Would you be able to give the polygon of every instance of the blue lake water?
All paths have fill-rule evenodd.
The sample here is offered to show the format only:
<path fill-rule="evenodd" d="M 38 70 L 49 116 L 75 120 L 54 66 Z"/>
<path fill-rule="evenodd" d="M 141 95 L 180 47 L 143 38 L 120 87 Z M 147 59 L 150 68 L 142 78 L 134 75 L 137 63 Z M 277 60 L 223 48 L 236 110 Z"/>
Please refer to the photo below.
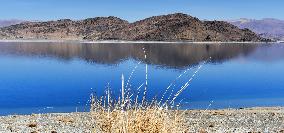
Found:
<path fill-rule="evenodd" d="M 182 108 L 196 109 L 235 108 L 261 106 L 284 106 L 284 44 L 90 44 L 68 43 L 54 43 L 0 42 L 0 115 L 17 114 L 43 113 L 48 112 L 73 112 L 77 109 L 79 111 L 88 111 L 89 108 L 87 102 L 92 92 L 102 96 L 108 85 L 114 95 L 119 95 L 121 87 L 121 76 L 123 73 L 127 81 L 133 69 L 137 66 L 129 83 L 134 90 L 145 82 L 145 64 L 148 64 L 148 84 L 147 99 L 151 99 L 154 97 L 160 98 L 167 88 L 180 74 L 189 69 L 183 76 L 174 82 L 176 84 L 165 94 L 168 98 L 171 92 L 176 93 L 180 88 L 192 75 L 197 69 L 199 65 L 205 63 L 190 83 L 188 88 L 178 97 L 176 101 L 182 101 Z M 144 58 L 143 47 L 146 51 L 147 59 Z"/>

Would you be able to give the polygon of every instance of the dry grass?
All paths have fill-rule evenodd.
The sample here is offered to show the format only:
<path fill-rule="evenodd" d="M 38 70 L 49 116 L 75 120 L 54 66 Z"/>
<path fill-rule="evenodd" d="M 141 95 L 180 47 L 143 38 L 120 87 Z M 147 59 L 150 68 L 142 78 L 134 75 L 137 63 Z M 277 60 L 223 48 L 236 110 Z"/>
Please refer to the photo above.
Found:
<path fill-rule="evenodd" d="M 179 115 L 177 111 L 172 111 L 156 109 L 154 108 L 152 109 L 148 108 L 150 109 L 145 109 L 129 110 L 125 111 L 117 110 L 108 112 L 102 111 L 96 112 L 92 112 L 92 115 L 95 120 L 94 132 L 117 133 L 145 133 L 143 132 L 152 133 L 179 133 L 186 132 L 187 130 L 185 123 L 186 122 L 183 116 Z"/>
<path fill-rule="evenodd" d="M 94 133 L 146 133 L 181 133 L 188 132 L 188 128 L 186 126 L 186 120 L 184 115 L 184 111 L 177 110 L 178 106 L 173 104 L 173 101 L 177 95 L 174 95 L 173 100 L 167 100 L 167 102 L 163 102 L 156 100 L 152 100 L 151 102 L 147 102 L 144 97 L 144 94 L 141 101 L 139 101 L 139 94 L 133 99 L 133 95 L 128 92 L 124 90 L 124 79 L 122 75 L 122 87 L 121 96 L 116 100 L 112 97 L 109 88 L 106 92 L 106 95 L 98 98 L 91 94 L 91 109 L 90 109 L 92 117 L 93 129 L 92 129 Z M 180 90 L 176 93 L 179 94 Z M 185 86 L 188 84 L 187 82 Z M 181 88 L 184 89 L 184 87 Z"/>
<path fill-rule="evenodd" d="M 91 94 L 91 113 L 92 117 L 93 129 L 92 129 L 94 133 L 143 133 L 182 133 L 187 132 L 186 121 L 183 111 L 172 109 L 174 108 L 178 108 L 169 102 L 167 103 L 162 103 L 157 100 L 152 100 L 151 102 L 147 102 L 143 97 L 140 102 L 137 94 L 136 98 L 132 98 L 133 95 L 124 90 L 124 79 L 122 75 L 122 87 L 121 96 L 116 100 L 112 98 L 111 93 L 109 89 L 106 91 L 106 95 L 98 98 Z"/>
<path fill-rule="evenodd" d="M 91 111 L 93 127 L 93 132 L 98 133 L 183 133 L 188 132 L 187 121 L 184 116 L 185 111 L 178 110 L 179 105 L 174 103 L 176 99 L 189 85 L 189 84 L 205 62 L 201 65 L 200 65 L 194 73 L 184 85 L 177 91 L 167 99 L 165 99 L 165 93 L 169 92 L 168 90 L 172 87 L 173 83 L 171 83 L 164 94 L 163 94 L 161 99 L 159 100 L 146 101 L 146 97 L 148 80 L 148 67 L 146 63 L 145 68 L 145 83 L 138 87 L 136 96 L 130 93 L 130 89 L 128 85 L 131 77 L 133 73 L 137 67 L 133 70 L 125 86 L 124 77 L 122 74 L 122 83 L 121 94 L 116 101 L 111 95 L 110 89 L 107 90 L 105 96 L 100 97 L 98 98 L 91 94 Z M 144 84 L 143 92 L 139 92 Z M 176 80 L 182 76 L 182 74 L 176 78 Z M 139 97 L 143 97 L 141 101 L 139 101 Z M 146 60 L 146 53 L 144 49 L 145 57 Z M 183 74 L 189 70 L 187 69 Z"/>

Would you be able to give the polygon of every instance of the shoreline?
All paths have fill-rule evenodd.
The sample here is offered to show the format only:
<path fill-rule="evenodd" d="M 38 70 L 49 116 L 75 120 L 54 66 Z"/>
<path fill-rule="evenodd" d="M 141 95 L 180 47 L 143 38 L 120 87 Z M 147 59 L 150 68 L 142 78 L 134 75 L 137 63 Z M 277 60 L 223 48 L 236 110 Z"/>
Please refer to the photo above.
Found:
<path fill-rule="evenodd" d="M 29 40 L 10 40 L 0 39 L 0 42 L 47 42 L 62 43 L 66 42 L 71 43 L 91 43 L 89 44 L 96 43 L 127 43 L 144 44 L 158 43 L 165 44 L 177 43 L 182 44 L 272 44 L 279 43 L 279 44 L 282 42 L 224 42 L 218 41 L 214 42 L 210 41 L 206 42 L 201 42 L 183 41 L 134 41 L 116 40 L 107 40 L 97 41 L 79 40 L 31 40 L 33 39 Z"/>
<path fill-rule="evenodd" d="M 185 112 L 185 116 L 187 120 L 187 126 L 189 131 L 196 132 L 242 132 L 284 132 L 284 107 L 253 107 L 255 108 L 233 109 L 204 110 L 189 110 Z M 87 132 L 87 133 L 92 131 L 92 122 L 93 120 L 89 112 L 78 112 L 76 113 L 51 113 L 43 114 L 21 115 L 16 115 L 0 116 L 0 132 L 55 132 L 53 133 L 68 132 L 72 133 L 79 132 Z"/>
<path fill-rule="evenodd" d="M 71 107 L 65 107 L 54 110 L 53 111 L 54 107 L 46 107 L 41 110 L 51 109 L 49 111 L 39 112 L 18 113 L 10 113 L 0 114 L 0 119 L 1 117 L 14 116 L 27 116 L 35 114 L 62 114 L 79 113 L 88 113 L 89 111 L 89 106 L 88 108 L 84 107 L 80 107 L 74 108 L 73 106 Z M 205 108 L 185 109 L 179 109 L 179 111 L 213 111 L 228 110 L 226 111 L 235 110 L 244 110 L 242 109 L 248 110 L 250 109 L 263 111 L 268 110 L 279 109 L 283 111 L 284 114 L 284 106 L 253 106 L 251 107 L 247 107 L 233 108 L 227 107 L 229 108 L 209 108 L 211 109 Z M 19 108 L 16 110 L 21 109 L 19 110 L 23 110 L 26 108 Z M 39 108 L 34 108 L 37 109 L 41 109 Z M 71 110 L 72 108 L 72 112 Z M 9 111 L 8 109 L 7 111 Z"/>

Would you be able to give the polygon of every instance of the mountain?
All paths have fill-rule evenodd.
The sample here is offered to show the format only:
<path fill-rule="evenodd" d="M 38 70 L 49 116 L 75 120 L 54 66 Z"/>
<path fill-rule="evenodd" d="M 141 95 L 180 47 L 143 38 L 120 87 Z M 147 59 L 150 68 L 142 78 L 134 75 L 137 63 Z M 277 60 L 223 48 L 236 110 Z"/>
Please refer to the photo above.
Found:
<path fill-rule="evenodd" d="M 267 18 L 260 20 L 251 19 L 241 18 L 243 19 L 235 20 L 229 20 L 228 22 L 239 27 L 240 28 L 247 28 L 258 34 L 263 37 L 268 38 L 275 40 L 284 40 L 284 20 L 280 20 L 271 18 Z"/>
<path fill-rule="evenodd" d="M 55 21 L 39 22 L 27 22 L 6 27 L 0 28 L 0 37 L 2 32 L 2 38 L 15 39 L 52 39 L 75 40 L 81 40 L 86 36 L 90 35 L 94 35 L 108 31 L 108 30 L 111 31 L 117 28 L 119 28 L 128 24 L 128 22 L 115 17 L 99 17 L 95 18 L 91 18 L 83 20 L 77 21 L 73 21 L 69 19 L 63 19 Z"/>
<path fill-rule="evenodd" d="M 19 20 L 14 19 L 10 20 L 0 20 L 0 27 L 4 27 L 17 24 L 24 22 L 23 20 Z"/>
<path fill-rule="evenodd" d="M 269 41 L 261 37 L 247 29 L 239 29 L 238 27 L 223 21 L 200 21 L 199 19 L 186 14 L 178 13 L 166 15 L 155 16 L 131 23 L 116 17 L 98 17 L 77 21 L 73 21 L 69 19 L 65 19 L 56 21 L 40 22 L 28 22 L 14 25 L 2 28 L 0 28 L 0 38 L 5 39 L 38 39 L 83 40 L 130 40 L 153 41 Z"/>

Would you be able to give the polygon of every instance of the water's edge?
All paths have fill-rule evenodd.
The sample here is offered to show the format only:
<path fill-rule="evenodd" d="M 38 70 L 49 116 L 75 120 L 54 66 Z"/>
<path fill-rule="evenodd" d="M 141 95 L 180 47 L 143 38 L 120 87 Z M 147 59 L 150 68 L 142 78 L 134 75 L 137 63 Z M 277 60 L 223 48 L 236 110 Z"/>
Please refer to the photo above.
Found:
<path fill-rule="evenodd" d="M 188 41 L 136 41 L 118 40 L 106 40 L 98 41 L 80 40 L 0 40 L 0 42 L 57 42 L 78 43 L 158 43 L 162 44 L 169 43 L 167 44 L 175 43 L 192 44 L 200 44 L 204 43 L 209 44 L 265 44 L 265 43 L 269 44 L 276 43 L 281 43 L 279 42 L 231 42 L 211 41 L 196 42 Z"/>

